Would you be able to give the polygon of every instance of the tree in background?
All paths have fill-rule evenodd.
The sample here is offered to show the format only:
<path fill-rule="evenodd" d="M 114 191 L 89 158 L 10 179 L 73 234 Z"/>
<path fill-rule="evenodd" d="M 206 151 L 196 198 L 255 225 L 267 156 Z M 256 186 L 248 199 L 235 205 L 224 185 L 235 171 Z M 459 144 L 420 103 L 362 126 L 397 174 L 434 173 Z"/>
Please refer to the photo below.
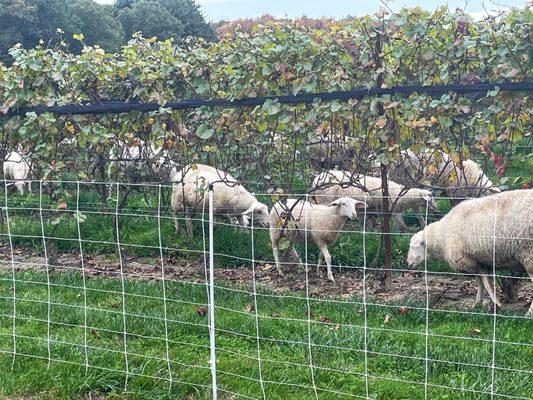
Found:
<path fill-rule="evenodd" d="M 176 38 L 181 38 L 184 33 L 184 27 L 182 23 L 171 14 L 160 2 L 151 0 L 140 0 L 131 5 L 131 7 L 125 7 L 118 12 L 118 18 L 124 29 L 126 38 L 131 38 L 132 34 L 141 30 L 143 35 L 147 37 L 156 36 L 161 39 L 166 39 L 171 37 Z"/>
<path fill-rule="evenodd" d="M 1 56 L 6 54 L 8 49 L 13 45 L 17 43 L 25 44 L 25 33 L 32 29 L 36 21 L 36 7 L 29 4 L 24 0 L 0 0 L 0 19 L 1 23 L 0 32 L 0 59 L 1 61 Z M 36 43 L 31 44 L 35 45 Z"/>
<path fill-rule="evenodd" d="M 209 41 L 217 40 L 215 34 L 211 26 L 205 22 L 205 18 L 202 14 L 198 4 L 193 0 L 159 0 L 164 7 L 176 18 L 184 24 L 184 36 L 193 36 L 202 37 Z"/>
<path fill-rule="evenodd" d="M 2 24 L 0 36 L 0 57 L 5 57 L 9 48 L 17 43 L 21 43 L 25 47 L 33 47 L 42 39 L 46 45 L 53 44 L 64 40 L 70 51 L 78 53 L 81 49 L 81 43 L 73 38 L 74 34 L 83 33 L 85 38 L 84 42 L 89 45 L 98 45 L 110 52 L 117 52 L 123 43 L 124 32 L 114 16 L 112 7 L 98 4 L 91 0 L 0 0 L 0 20 Z"/>
<path fill-rule="evenodd" d="M 115 7 L 118 11 L 118 17 L 123 27 L 126 34 L 126 38 L 130 38 L 132 33 L 142 31 L 144 36 L 156 36 L 160 39 L 173 38 L 177 40 L 187 36 L 193 36 L 202 37 L 207 40 L 211 41 L 216 39 L 214 32 L 210 25 L 206 23 L 198 5 L 192 0 L 116 0 Z"/>
<path fill-rule="evenodd" d="M 8 49 L 19 42 L 26 48 L 33 48 L 41 39 L 48 48 L 64 40 L 71 52 L 78 53 L 81 49 L 82 44 L 73 38 L 74 34 L 83 34 L 85 45 L 99 45 L 107 52 L 116 53 L 124 43 L 131 38 L 132 33 L 142 31 L 145 36 L 156 36 L 160 39 L 174 38 L 178 40 L 186 36 L 199 36 L 209 40 L 216 40 L 213 30 L 205 21 L 196 3 L 192 0 L 117 0 L 114 6 L 98 4 L 93 0 L 0 0 L 0 60 L 9 62 Z"/>

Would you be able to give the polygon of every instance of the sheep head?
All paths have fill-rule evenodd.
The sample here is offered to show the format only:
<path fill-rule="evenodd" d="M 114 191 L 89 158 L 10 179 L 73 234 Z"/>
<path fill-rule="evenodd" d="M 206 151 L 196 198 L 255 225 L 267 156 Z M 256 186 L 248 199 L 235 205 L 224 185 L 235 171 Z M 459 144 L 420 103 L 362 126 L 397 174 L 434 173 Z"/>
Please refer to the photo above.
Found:
<path fill-rule="evenodd" d="M 242 214 L 242 216 L 249 218 L 255 223 L 261 226 L 269 226 L 269 222 L 270 220 L 268 207 L 264 204 L 258 201 L 256 201 L 246 210 Z"/>
<path fill-rule="evenodd" d="M 357 213 L 356 208 L 365 207 L 365 203 L 354 199 L 349 197 L 341 197 L 332 202 L 328 204 L 328 207 L 336 207 L 339 216 L 345 217 L 349 219 L 354 219 L 357 217 Z"/>
<path fill-rule="evenodd" d="M 418 232 L 411 238 L 410 245 L 407 257 L 407 263 L 409 267 L 415 267 L 423 262 L 427 255 L 426 248 L 426 240 L 425 231 L 423 230 Z"/>
<path fill-rule="evenodd" d="M 428 209 L 432 212 L 438 212 L 438 209 L 435 200 L 431 191 L 423 189 L 421 189 L 420 192 L 420 198 L 426 202 Z"/>

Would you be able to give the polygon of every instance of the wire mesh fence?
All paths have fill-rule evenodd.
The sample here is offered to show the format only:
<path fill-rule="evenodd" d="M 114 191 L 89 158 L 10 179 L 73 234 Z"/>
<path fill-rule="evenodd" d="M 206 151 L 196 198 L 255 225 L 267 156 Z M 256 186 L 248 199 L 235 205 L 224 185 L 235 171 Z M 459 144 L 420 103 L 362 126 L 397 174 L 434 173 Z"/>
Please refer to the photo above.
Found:
<path fill-rule="evenodd" d="M 26 358 L 42 359 L 42 368 L 52 368 L 58 363 L 89 371 L 96 370 L 111 374 L 128 390 L 134 380 L 156 382 L 179 394 L 192 393 L 197 397 L 242 398 L 383 398 L 497 398 L 528 399 L 532 392 L 533 320 L 525 314 L 531 301 L 532 285 L 526 271 L 498 269 L 505 243 L 532 244 L 532 235 L 505 236 L 498 228 L 508 223 L 496 213 L 484 215 L 491 230 L 488 236 L 480 229 L 475 241 L 488 244 L 490 263 L 479 273 L 452 269 L 447 263 L 431 260 L 426 245 L 420 264 L 406 262 L 412 236 L 442 216 L 430 210 L 429 201 L 420 213 L 422 221 L 407 212 L 397 213 L 405 219 L 407 230 L 392 229 L 394 283 L 389 290 L 381 285 L 382 257 L 378 244 L 383 233 L 371 222 L 380 216 L 361 203 L 339 222 L 331 212 L 342 212 L 342 205 L 303 205 L 310 195 L 278 195 L 274 200 L 289 206 L 288 198 L 301 199 L 294 207 L 271 212 L 268 225 L 253 211 L 247 224 L 240 224 L 213 204 L 217 188 L 203 192 L 195 213 L 176 215 L 180 223 L 192 219 L 192 232 L 187 232 L 184 223 L 177 232 L 170 202 L 171 184 L 138 185 L 108 182 L 60 181 L 72 196 L 58 205 L 46 194 L 47 181 L 33 181 L 33 194 L 18 195 L 10 190 L 9 181 L 3 181 L 0 271 L 0 350 L 4 357 L 11 357 L 14 368 Z M 474 308 L 479 278 L 487 280 L 502 299 L 506 281 L 514 283 L 516 291 L 497 308 L 490 296 Z M 106 184 L 111 192 L 106 209 L 101 209 L 96 186 Z M 272 193 L 254 193 L 258 199 L 272 201 Z M 532 212 L 531 198 L 525 195 L 521 205 Z M 434 198 L 442 210 L 450 198 Z M 334 282 L 324 274 L 330 261 Z M 130 196 L 124 204 L 120 201 L 127 192 Z M 316 219 L 327 221 L 317 228 Z M 141 187 L 146 193 L 128 190 Z M 435 239 L 450 240 L 450 234 Z"/>

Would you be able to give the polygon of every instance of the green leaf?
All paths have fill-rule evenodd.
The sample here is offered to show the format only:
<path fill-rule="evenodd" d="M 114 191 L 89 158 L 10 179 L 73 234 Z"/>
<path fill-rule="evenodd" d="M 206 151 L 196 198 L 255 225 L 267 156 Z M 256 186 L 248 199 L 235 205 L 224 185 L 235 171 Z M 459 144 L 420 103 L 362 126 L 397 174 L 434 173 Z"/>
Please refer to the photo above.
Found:
<path fill-rule="evenodd" d="M 278 244 L 278 246 L 279 250 L 284 251 L 288 249 L 290 245 L 290 241 L 287 239 L 282 237 L 279 241 Z"/>
<path fill-rule="evenodd" d="M 199 138 L 206 140 L 212 137 L 215 133 L 215 131 L 206 124 L 204 123 L 199 126 L 195 133 Z"/>

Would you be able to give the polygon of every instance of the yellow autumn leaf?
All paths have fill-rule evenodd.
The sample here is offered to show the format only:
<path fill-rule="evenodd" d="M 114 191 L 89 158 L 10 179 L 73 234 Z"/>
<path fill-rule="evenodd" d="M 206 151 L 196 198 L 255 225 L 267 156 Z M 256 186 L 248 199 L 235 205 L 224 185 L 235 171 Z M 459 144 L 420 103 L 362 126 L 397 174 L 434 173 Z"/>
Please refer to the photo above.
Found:
<path fill-rule="evenodd" d="M 450 157 L 453 163 L 458 164 L 460 164 L 460 159 L 457 153 L 453 152 L 450 155 Z"/>
<path fill-rule="evenodd" d="M 80 41 L 84 40 L 84 36 L 83 33 L 78 33 L 80 34 L 73 34 L 73 38 Z"/>
<path fill-rule="evenodd" d="M 67 121 L 65 125 L 65 129 L 70 133 L 74 133 L 75 129 L 73 124 L 71 123 L 73 122 Z"/>
<path fill-rule="evenodd" d="M 155 119 L 151 117 L 147 119 L 147 124 L 149 125 L 153 125 L 155 123 Z"/>
<path fill-rule="evenodd" d="M 457 175 L 455 171 L 456 170 L 452 170 L 448 177 L 448 181 L 451 183 L 453 183 L 457 182 Z"/>
<path fill-rule="evenodd" d="M 427 170 L 430 175 L 434 175 L 437 174 L 437 169 L 435 165 L 434 164 L 430 164 L 428 165 L 427 166 Z"/>

